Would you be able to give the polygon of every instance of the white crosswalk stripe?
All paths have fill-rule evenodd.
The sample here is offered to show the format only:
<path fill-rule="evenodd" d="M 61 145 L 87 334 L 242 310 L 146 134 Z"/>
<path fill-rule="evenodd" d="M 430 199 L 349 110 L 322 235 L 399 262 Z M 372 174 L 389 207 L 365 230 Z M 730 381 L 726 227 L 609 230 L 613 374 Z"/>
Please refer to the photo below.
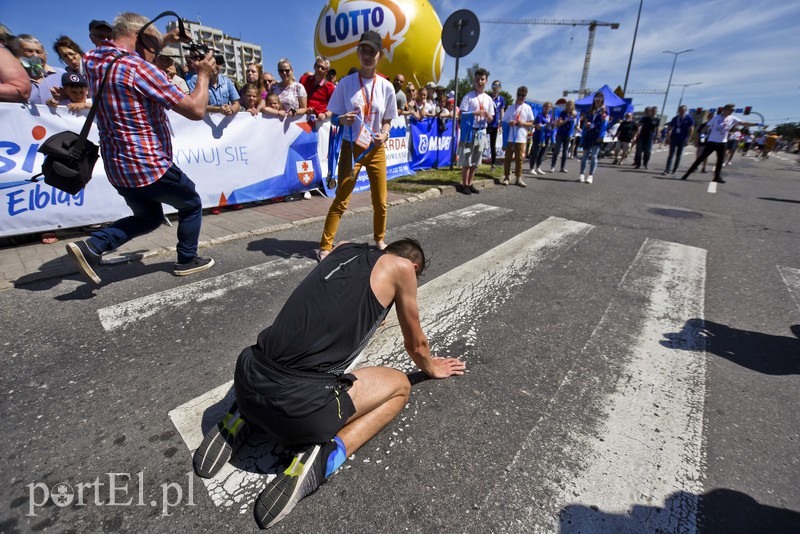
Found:
<path fill-rule="evenodd" d="M 286 259 L 277 259 L 262 264 L 221 275 L 99 309 L 98 315 L 104 329 L 109 332 L 138 322 L 151 316 L 184 306 L 190 303 L 199 303 L 220 298 L 233 291 L 256 283 L 276 279 L 298 271 L 308 270 L 316 263 L 308 258 L 294 257 Z M 419 235 L 426 231 L 433 231 L 444 226 L 458 228 L 467 228 L 507 213 L 509 209 L 481 204 L 471 206 L 428 219 L 391 229 L 397 235 Z M 367 241 L 371 238 L 363 236 L 360 240 Z"/>
<path fill-rule="evenodd" d="M 800 269 L 778 266 L 779 272 L 793 299 L 799 310 L 800 310 Z"/>
<path fill-rule="evenodd" d="M 474 337 L 475 333 L 463 317 L 470 317 L 473 322 L 512 297 L 515 287 L 532 277 L 531 273 L 546 261 L 552 261 L 573 246 L 592 230 L 592 225 L 555 218 L 550 218 L 482 255 L 423 285 L 419 290 L 418 299 L 422 316 L 423 328 L 431 339 L 434 347 L 444 348 L 457 338 Z M 263 473 L 275 464 L 275 446 L 267 443 L 254 443 L 251 437 L 247 449 L 240 454 L 244 460 L 237 469 L 229 463 L 212 479 L 204 481 L 214 504 L 227 506 L 236 505 L 244 513 L 263 485 Z M 223 416 L 232 401 L 231 383 L 227 383 L 171 411 L 169 415 L 190 450 L 194 451 L 202 441 L 203 431 Z M 393 313 L 387 322 L 364 351 L 364 365 L 385 365 L 407 370 L 413 367 L 403 349 L 403 339 L 396 317 Z"/>
<path fill-rule="evenodd" d="M 704 306 L 706 253 L 702 249 L 647 239 L 623 279 L 617 293 L 572 369 L 548 404 L 551 410 L 559 409 L 559 421 L 552 421 L 549 413 L 543 413 L 501 481 L 486 498 L 483 509 L 491 510 L 496 503 L 516 503 L 515 488 L 528 487 L 533 477 L 550 499 L 531 507 L 524 503 L 503 510 L 519 524 L 536 525 L 535 532 L 694 532 L 703 465 L 702 428 L 705 387 L 705 341 L 701 334 Z M 581 432 L 566 421 L 594 412 L 602 422 L 601 428 Z M 597 377 L 598 369 L 618 378 L 615 388 L 592 397 L 592 388 L 603 388 L 603 380 Z M 537 463 L 555 466 L 545 473 L 531 472 L 526 462 L 532 451 L 543 452 Z M 544 442 L 541 435 L 549 425 L 560 427 L 552 441 Z M 496 518 L 510 532 L 515 531 L 506 518 Z M 593 367 L 592 376 L 582 374 L 587 367 Z M 591 362 L 600 362 L 603 367 L 591 366 Z M 575 388 L 582 390 L 576 399 Z M 632 314 L 631 303 L 637 304 Z"/>

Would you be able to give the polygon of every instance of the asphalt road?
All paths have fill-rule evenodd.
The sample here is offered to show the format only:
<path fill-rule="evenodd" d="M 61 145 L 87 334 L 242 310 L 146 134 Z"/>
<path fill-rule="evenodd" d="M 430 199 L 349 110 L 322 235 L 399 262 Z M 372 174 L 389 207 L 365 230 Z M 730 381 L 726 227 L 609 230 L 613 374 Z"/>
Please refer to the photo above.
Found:
<path fill-rule="evenodd" d="M 473 196 L 455 195 L 391 208 L 389 239 L 409 234 L 419 238 L 433 259 L 419 291 L 423 321 L 437 353 L 464 357 L 468 375 L 443 381 L 419 380 L 405 412 L 273 530 L 280 532 L 800 532 L 800 318 L 800 169 L 794 156 L 734 159 L 716 193 L 708 193 L 708 174 L 695 174 L 686 183 L 659 175 L 666 155 L 659 151 L 647 171 L 600 165 L 593 185 L 577 184 L 577 161 L 569 162 L 572 173 L 525 177 L 529 188 L 495 187 Z M 1 449 L 0 532 L 243 532 L 256 529 L 248 497 L 277 466 L 264 458 L 265 437 L 252 436 L 235 467 L 248 478 L 245 489 L 219 486 L 215 495 L 192 473 L 190 436 L 175 426 L 181 408 L 231 380 L 236 357 L 276 315 L 287 296 L 308 270 L 321 228 L 311 224 L 251 241 L 236 241 L 208 250 L 218 265 L 197 277 L 177 278 L 170 274 L 172 258 L 162 257 L 103 270 L 104 285 L 95 288 L 74 277 L 36 283 L 0 292 L 2 327 Z M 390 322 L 367 352 L 367 359 L 413 371 L 397 344 L 396 327 Z M 372 233 L 370 213 L 344 218 L 339 238 L 364 239 Z"/>

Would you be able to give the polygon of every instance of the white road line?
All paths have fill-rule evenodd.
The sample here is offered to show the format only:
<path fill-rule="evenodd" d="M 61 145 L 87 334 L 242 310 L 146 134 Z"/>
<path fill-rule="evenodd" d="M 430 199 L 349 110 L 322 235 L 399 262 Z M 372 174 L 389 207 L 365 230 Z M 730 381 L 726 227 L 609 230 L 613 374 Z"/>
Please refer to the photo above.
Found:
<path fill-rule="evenodd" d="M 794 301 L 800 311 L 800 269 L 778 266 L 778 270 Z"/>
<path fill-rule="evenodd" d="M 596 533 L 615 532 L 696 532 L 696 517 L 704 459 L 702 439 L 705 386 L 705 340 L 702 336 L 706 266 L 706 251 L 698 248 L 649 239 L 643 245 L 618 288 L 618 293 L 608 308 L 571 371 L 572 376 L 593 362 L 606 368 L 619 367 L 617 384 L 613 391 L 566 413 L 595 410 L 601 415 L 599 428 L 584 428 L 576 421 L 547 421 L 567 437 L 558 444 L 557 460 L 543 478 L 532 482 L 519 476 L 531 452 L 537 450 L 538 421 L 507 471 L 510 481 L 500 482 L 485 500 L 498 503 L 513 498 L 515 484 L 539 484 L 541 493 L 553 499 L 505 512 L 520 524 L 531 525 L 531 531 Z M 550 405 L 562 405 L 574 399 L 564 390 L 573 387 L 603 390 L 591 375 L 582 383 L 567 376 Z"/>
<path fill-rule="evenodd" d="M 317 262 L 307 258 L 290 258 L 286 259 L 278 259 L 254 266 L 156 293 L 97 310 L 102 325 L 106 331 L 111 331 L 131 324 L 161 312 L 191 303 L 199 303 L 224 296 L 231 291 L 296 271 L 309 269 Z"/>
<path fill-rule="evenodd" d="M 593 229 L 592 225 L 555 218 L 550 218 L 480 256 L 423 285 L 418 293 L 422 324 L 435 350 L 445 350 L 454 341 L 477 336 L 471 325 L 513 296 L 516 287 L 531 279 L 531 273 L 546 261 L 551 261 L 568 250 Z M 202 479 L 216 506 L 236 506 L 242 514 L 247 511 L 265 482 L 265 475 L 276 465 L 276 446 L 254 435 L 235 456 L 236 467 L 229 462 L 213 479 Z M 203 437 L 203 431 L 222 418 L 232 401 L 231 381 L 170 411 L 169 415 L 191 453 L 199 446 Z M 363 365 L 386 365 L 405 370 L 414 368 L 403 349 L 403 340 L 395 314 L 391 314 L 385 326 L 381 328 L 364 351 Z"/>
<path fill-rule="evenodd" d="M 708 186 L 707 191 L 709 193 L 716 193 L 717 191 L 717 182 L 711 181 Z"/>
<path fill-rule="evenodd" d="M 276 259 L 269 262 L 149 295 L 100 309 L 98 313 L 103 328 L 108 331 L 127 326 L 153 315 L 191 303 L 198 303 L 222 297 L 236 289 L 312 267 L 315 263 L 308 258 L 296 257 L 287 259 Z M 507 213 L 512 210 L 482 204 L 471 206 L 424 220 L 401 226 L 392 230 L 397 236 L 414 235 L 423 230 L 444 226 L 450 226 L 458 228 L 468 227 Z M 362 238 L 367 240 L 372 236 Z"/>

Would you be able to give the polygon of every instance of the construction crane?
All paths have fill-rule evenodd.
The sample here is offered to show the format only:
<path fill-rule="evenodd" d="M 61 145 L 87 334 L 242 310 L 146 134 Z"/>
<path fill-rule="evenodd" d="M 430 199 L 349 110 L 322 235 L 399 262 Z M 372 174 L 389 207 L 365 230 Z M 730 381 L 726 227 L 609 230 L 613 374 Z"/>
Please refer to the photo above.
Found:
<path fill-rule="evenodd" d="M 581 79 L 580 88 L 577 92 L 581 95 L 589 94 L 586 88 L 589 68 L 595 35 L 595 31 L 598 26 L 607 26 L 613 29 L 619 29 L 619 23 L 604 22 L 593 20 L 541 19 L 489 19 L 480 21 L 481 23 L 494 24 L 513 24 L 536 25 L 556 25 L 585 26 L 589 26 L 589 34 L 584 64 Z"/>

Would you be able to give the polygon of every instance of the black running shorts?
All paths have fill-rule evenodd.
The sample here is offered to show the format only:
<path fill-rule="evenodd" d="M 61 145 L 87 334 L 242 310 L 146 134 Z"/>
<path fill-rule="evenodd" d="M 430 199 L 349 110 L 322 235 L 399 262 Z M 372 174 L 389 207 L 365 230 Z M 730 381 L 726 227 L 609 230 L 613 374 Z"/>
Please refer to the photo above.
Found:
<path fill-rule="evenodd" d="M 276 364 L 261 354 L 257 346 L 251 346 L 242 351 L 237 362 L 234 381 L 234 385 L 239 411 L 246 421 L 260 428 L 285 447 L 296 447 L 327 442 L 334 437 L 356 411 L 348 392 L 356 378 L 352 373 L 338 376 L 327 373 L 312 373 L 293 370 Z"/>

